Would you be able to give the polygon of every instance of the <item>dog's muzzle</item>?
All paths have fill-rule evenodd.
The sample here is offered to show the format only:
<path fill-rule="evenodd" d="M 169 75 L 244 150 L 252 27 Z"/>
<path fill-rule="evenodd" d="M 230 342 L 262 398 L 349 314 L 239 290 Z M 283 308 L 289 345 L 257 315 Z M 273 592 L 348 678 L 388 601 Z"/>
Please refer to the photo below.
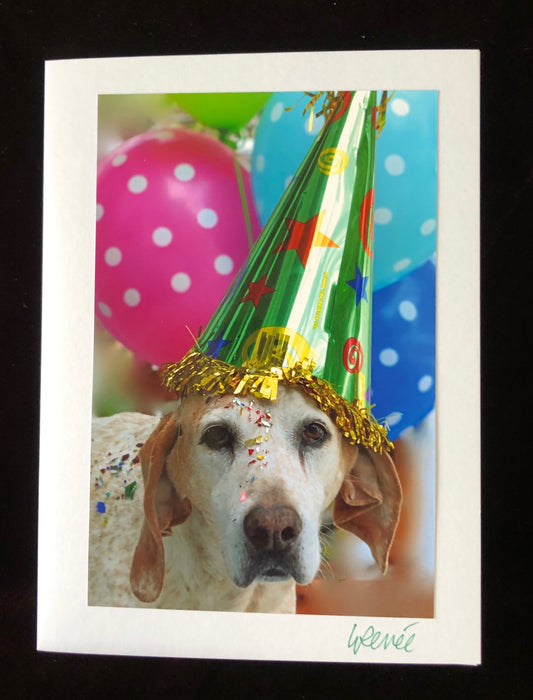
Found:
<path fill-rule="evenodd" d="M 249 585 L 256 577 L 261 581 L 281 581 L 293 577 L 296 581 L 300 578 L 295 550 L 297 549 L 297 541 L 302 529 L 302 522 L 300 516 L 292 507 L 280 505 L 271 507 L 255 506 L 244 518 L 243 527 L 247 542 L 247 550 L 249 558 L 248 565 L 243 573 L 243 585 Z"/>

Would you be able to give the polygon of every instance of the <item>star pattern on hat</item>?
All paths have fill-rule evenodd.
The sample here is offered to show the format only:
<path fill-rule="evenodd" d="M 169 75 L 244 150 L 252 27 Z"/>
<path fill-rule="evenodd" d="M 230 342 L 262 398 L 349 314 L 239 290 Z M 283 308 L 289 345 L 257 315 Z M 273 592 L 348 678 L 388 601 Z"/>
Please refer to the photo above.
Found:
<path fill-rule="evenodd" d="M 218 358 L 221 349 L 225 346 L 229 344 L 229 341 L 223 339 L 224 332 L 221 332 L 219 336 L 213 339 L 208 341 L 208 349 L 206 354 L 211 357 Z"/>
<path fill-rule="evenodd" d="M 319 231 L 326 210 L 322 210 L 310 219 L 304 222 L 299 221 L 295 219 L 286 219 L 285 221 L 290 233 L 288 240 L 279 248 L 277 252 L 284 250 L 294 250 L 296 251 L 303 266 L 306 267 L 308 259 L 312 249 L 316 247 L 339 247 L 336 243 Z"/>
<path fill-rule="evenodd" d="M 368 303 L 367 291 L 366 289 L 369 278 L 368 276 L 363 276 L 363 275 L 358 265 L 356 268 L 356 275 L 355 279 L 345 282 L 355 290 L 356 296 L 356 307 L 360 303 L 363 298 Z"/>
<path fill-rule="evenodd" d="M 248 292 L 244 298 L 243 298 L 241 304 L 248 300 L 251 300 L 256 308 L 260 300 L 264 294 L 272 293 L 275 292 L 275 289 L 267 286 L 266 283 L 267 274 L 266 274 L 256 282 L 250 282 L 248 285 Z"/>

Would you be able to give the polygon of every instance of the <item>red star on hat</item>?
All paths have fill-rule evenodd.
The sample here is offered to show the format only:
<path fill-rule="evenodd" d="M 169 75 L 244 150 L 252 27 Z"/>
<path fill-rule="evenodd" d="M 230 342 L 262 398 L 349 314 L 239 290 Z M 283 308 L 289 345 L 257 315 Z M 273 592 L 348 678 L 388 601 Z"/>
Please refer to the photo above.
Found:
<path fill-rule="evenodd" d="M 301 222 L 294 219 L 286 219 L 286 223 L 290 232 L 290 238 L 278 249 L 278 253 L 283 249 L 296 251 L 303 266 L 306 267 L 311 250 L 315 247 L 339 247 L 336 243 L 319 231 L 321 223 L 326 210 L 322 210 L 312 218 L 305 222 Z"/>
<path fill-rule="evenodd" d="M 262 278 L 255 282 L 251 282 L 247 285 L 249 290 L 246 296 L 243 298 L 241 304 L 248 300 L 251 300 L 256 308 L 261 298 L 264 294 L 271 293 L 275 292 L 275 289 L 267 286 L 266 283 L 267 273 Z"/>

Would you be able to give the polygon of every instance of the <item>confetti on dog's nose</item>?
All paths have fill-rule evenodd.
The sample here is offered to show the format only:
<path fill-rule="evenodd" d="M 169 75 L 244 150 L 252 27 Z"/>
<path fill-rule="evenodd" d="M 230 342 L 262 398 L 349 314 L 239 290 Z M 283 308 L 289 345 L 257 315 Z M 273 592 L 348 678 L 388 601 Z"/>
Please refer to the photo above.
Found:
<path fill-rule="evenodd" d="M 246 492 L 243 490 L 240 497 L 240 501 L 242 502 L 246 500 L 247 499 Z"/>

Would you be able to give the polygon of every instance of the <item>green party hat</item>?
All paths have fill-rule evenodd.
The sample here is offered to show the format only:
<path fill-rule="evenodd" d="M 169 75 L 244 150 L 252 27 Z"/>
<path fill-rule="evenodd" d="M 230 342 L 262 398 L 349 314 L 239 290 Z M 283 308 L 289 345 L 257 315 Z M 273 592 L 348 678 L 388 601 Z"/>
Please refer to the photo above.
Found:
<path fill-rule="evenodd" d="M 385 428 L 372 417 L 369 405 L 372 284 L 372 267 L 375 137 L 384 124 L 386 94 L 378 107 L 375 90 L 351 92 L 325 93 L 322 111 L 326 122 L 266 225 L 239 274 L 194 347 L 180 362 L 162 367 L 163 383 L 181 396 L 189 393 L 250 395 L 275 400 L 279 382 L 298 387 L 332 417 L 348 440 L 380 452 L 391 447 Z M 313 110 L 322 93 L 309 95 L 313 98 L 305 110 Z"/>

